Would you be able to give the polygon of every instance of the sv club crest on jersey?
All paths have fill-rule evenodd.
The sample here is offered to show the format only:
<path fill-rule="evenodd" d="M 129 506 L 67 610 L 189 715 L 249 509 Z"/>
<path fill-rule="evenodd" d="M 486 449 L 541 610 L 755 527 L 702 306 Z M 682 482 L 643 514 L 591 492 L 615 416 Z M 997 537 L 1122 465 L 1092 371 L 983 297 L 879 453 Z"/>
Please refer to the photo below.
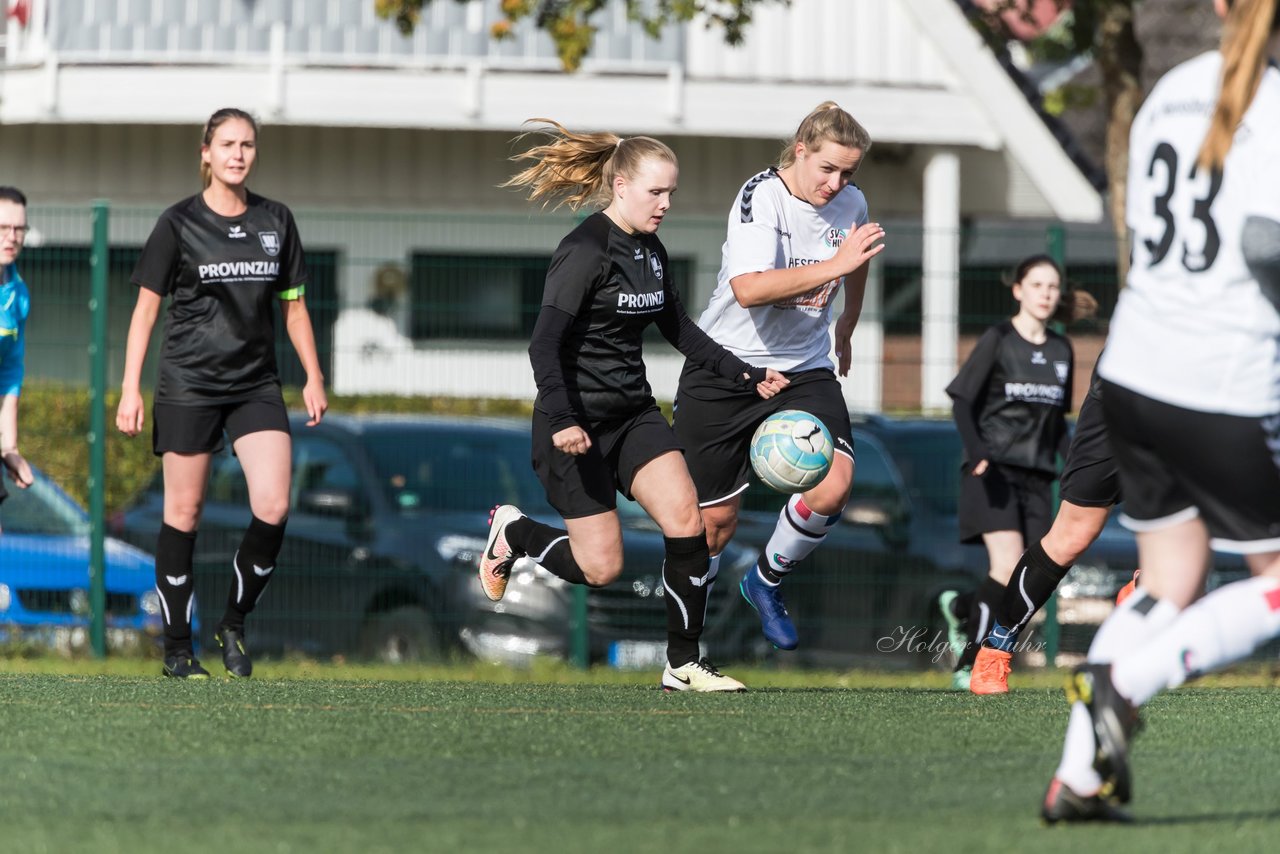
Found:
<path fill-rule="evenodd" d="M 278 255 L 280 248 L 280 244 L 277 232 L 271 231 L 259 233 L 260 243 L 264 252 L 268 255 L 273 257 Z"/>
<path fill-rule="evenodd" d="M 1053 364 L 1054 370 L 1059 382 L 1065 383 L 1067 381 L 1069 365 L 1066 361 L 1054 361 Z"/>
<path fill-rule="evenodd" d="M 659 280 L 663 279 L 663 269 L 659 257 L 654 253 L 650 253 L 649 256 L 650 265 L 655 277 Z"/>

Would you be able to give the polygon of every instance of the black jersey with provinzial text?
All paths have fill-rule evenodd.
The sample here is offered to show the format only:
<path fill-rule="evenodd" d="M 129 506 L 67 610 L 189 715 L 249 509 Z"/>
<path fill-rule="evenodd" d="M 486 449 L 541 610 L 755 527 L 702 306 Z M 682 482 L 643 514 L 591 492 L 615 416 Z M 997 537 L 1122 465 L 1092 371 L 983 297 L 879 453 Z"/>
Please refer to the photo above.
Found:
<path fill-rule="evenodd" d="M 553 427 L 582 422 L 595 423 L 631 416 L 654 404 L 642 357 L 642 333 L 652 323 L 686 356 L 722 376 L 738 376 L 745 385 L 750 366 L 708 337 L 685 313 L 671 281 L 667 252 L 655 234 L 628 234 L 602 212 L 589 216 L 562 240 L 549 265 L 542 304 L 543 310 L 554 309 L 569 319 L 552 366 L 539 362 L 537 332 L 530 349 L 539 386 L 537 406 L 550 417 Z"/>
<path fill-rule="evenodd" d="M 1066 430 L 1065 413 L 1070 410 L 1073 375 L 1073 351 L 1068 338 L 1048 329 L 1044 344 L 1034 344 L 1021 336 L 1009 320 L 989 328 L 981 337 L 974 350 L 946 390 L 953 399 L 962 398 L 972 406 L 981 437 L 990 453 L 992 461 L 1052 473 L 1056 471 L 1055 457 Z"/>
<path fill-rule="evenodd" d="M 301 297 L 307 275 L 301 242 L 291 213 L 285 205 L 250 193 L 245 213 L 227 218 L 212 211 L 199 193 L 172 206 L 161 215 L 147 241 L 132 276 L 133 283 L 170 299 L 154 397 L 158 402 L 193 405 L 230 402 L 272 395 L 279 384 L 275 356 L 274 300 Z"/>

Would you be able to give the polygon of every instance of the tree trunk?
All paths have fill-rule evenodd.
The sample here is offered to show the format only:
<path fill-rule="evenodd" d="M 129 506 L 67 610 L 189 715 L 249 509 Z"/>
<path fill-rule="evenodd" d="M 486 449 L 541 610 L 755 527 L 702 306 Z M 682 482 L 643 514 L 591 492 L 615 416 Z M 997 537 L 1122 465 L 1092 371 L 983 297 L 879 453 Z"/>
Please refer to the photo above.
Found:
<path fill-rule="evenodd" d="M 1142 50 L 1134 30 L 1134 0 L 1102 0 L 1099 18 L 1096 55 L 1102 73 L 1107 119 L 1105 146 L 1105 164 L 1109 187 L 1109 207 L 1117 248 L 1117 269 L 1121 286 L 1126 281 L 1130 255 L 1125 213 L 1129 136 L 1132 123 L 1143 98 L 1141 79 Z"/>

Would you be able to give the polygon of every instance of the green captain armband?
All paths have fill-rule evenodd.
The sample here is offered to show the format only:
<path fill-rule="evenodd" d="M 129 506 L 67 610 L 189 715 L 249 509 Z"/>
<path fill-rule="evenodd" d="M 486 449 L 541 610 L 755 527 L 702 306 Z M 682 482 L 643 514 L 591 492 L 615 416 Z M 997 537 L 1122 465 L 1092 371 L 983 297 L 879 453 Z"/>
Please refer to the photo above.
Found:
<path fill-rule="evenodd" d="M 305 284 L 299 284 L 297 286 L 277 292 L 276 296 L 278 300 L 289 301 L 295 301 L 305 295 Z"/>

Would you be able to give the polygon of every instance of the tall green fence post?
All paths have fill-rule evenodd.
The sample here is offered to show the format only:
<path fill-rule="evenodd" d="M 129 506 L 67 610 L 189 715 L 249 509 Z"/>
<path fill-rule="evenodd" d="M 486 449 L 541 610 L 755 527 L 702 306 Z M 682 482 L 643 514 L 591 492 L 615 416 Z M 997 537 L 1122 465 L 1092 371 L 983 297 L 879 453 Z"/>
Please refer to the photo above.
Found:
<path fill-rule="evenodd" d="M 1046 665 L 1050 667 L 1056 666 L 1056 659 L 1060 643 L 1060 625 L 1058 619 L 1058 598 L 1056 591 L 1046 604 L 1043 632 L 1045 641 L 1045 655 Z M 1065 273 L 1066 268 L 1065 257 L 1065 248 L 1066 238 L 1065 227 L 1060 223 L 1054 223 L 1048 226 L 1046 233 L 1046 252 Z M 1053 501 L 1055 517 L 1059 503 L 1058 483 L 1055 479 L 1053 487 Z M 1053 324 L 1059 332 L 1063 331 L 1060 324 Z"/>
<path fill-rule="evenodd" d="M 93 241 L 90 259 L 91 273 L 91 295 L 89 306 L 91 315 L 90 372 L 91 393 L 89 490 L 90 518 L 90 637 L 93 656 L 101 658 L 106 656 L 105 615 L 105 495 L 107 344 L 108 244 L 109 204 L 104 199 L 93 202 Z"/>
<path fill-rule="evenodd" d="M 589 666 L 589 638 L 587 590 L 586 586 L 576 585 L 572 588 L 572 594 L 570 624 L 570 662 L 573 666 L 584 669 Z"/>

